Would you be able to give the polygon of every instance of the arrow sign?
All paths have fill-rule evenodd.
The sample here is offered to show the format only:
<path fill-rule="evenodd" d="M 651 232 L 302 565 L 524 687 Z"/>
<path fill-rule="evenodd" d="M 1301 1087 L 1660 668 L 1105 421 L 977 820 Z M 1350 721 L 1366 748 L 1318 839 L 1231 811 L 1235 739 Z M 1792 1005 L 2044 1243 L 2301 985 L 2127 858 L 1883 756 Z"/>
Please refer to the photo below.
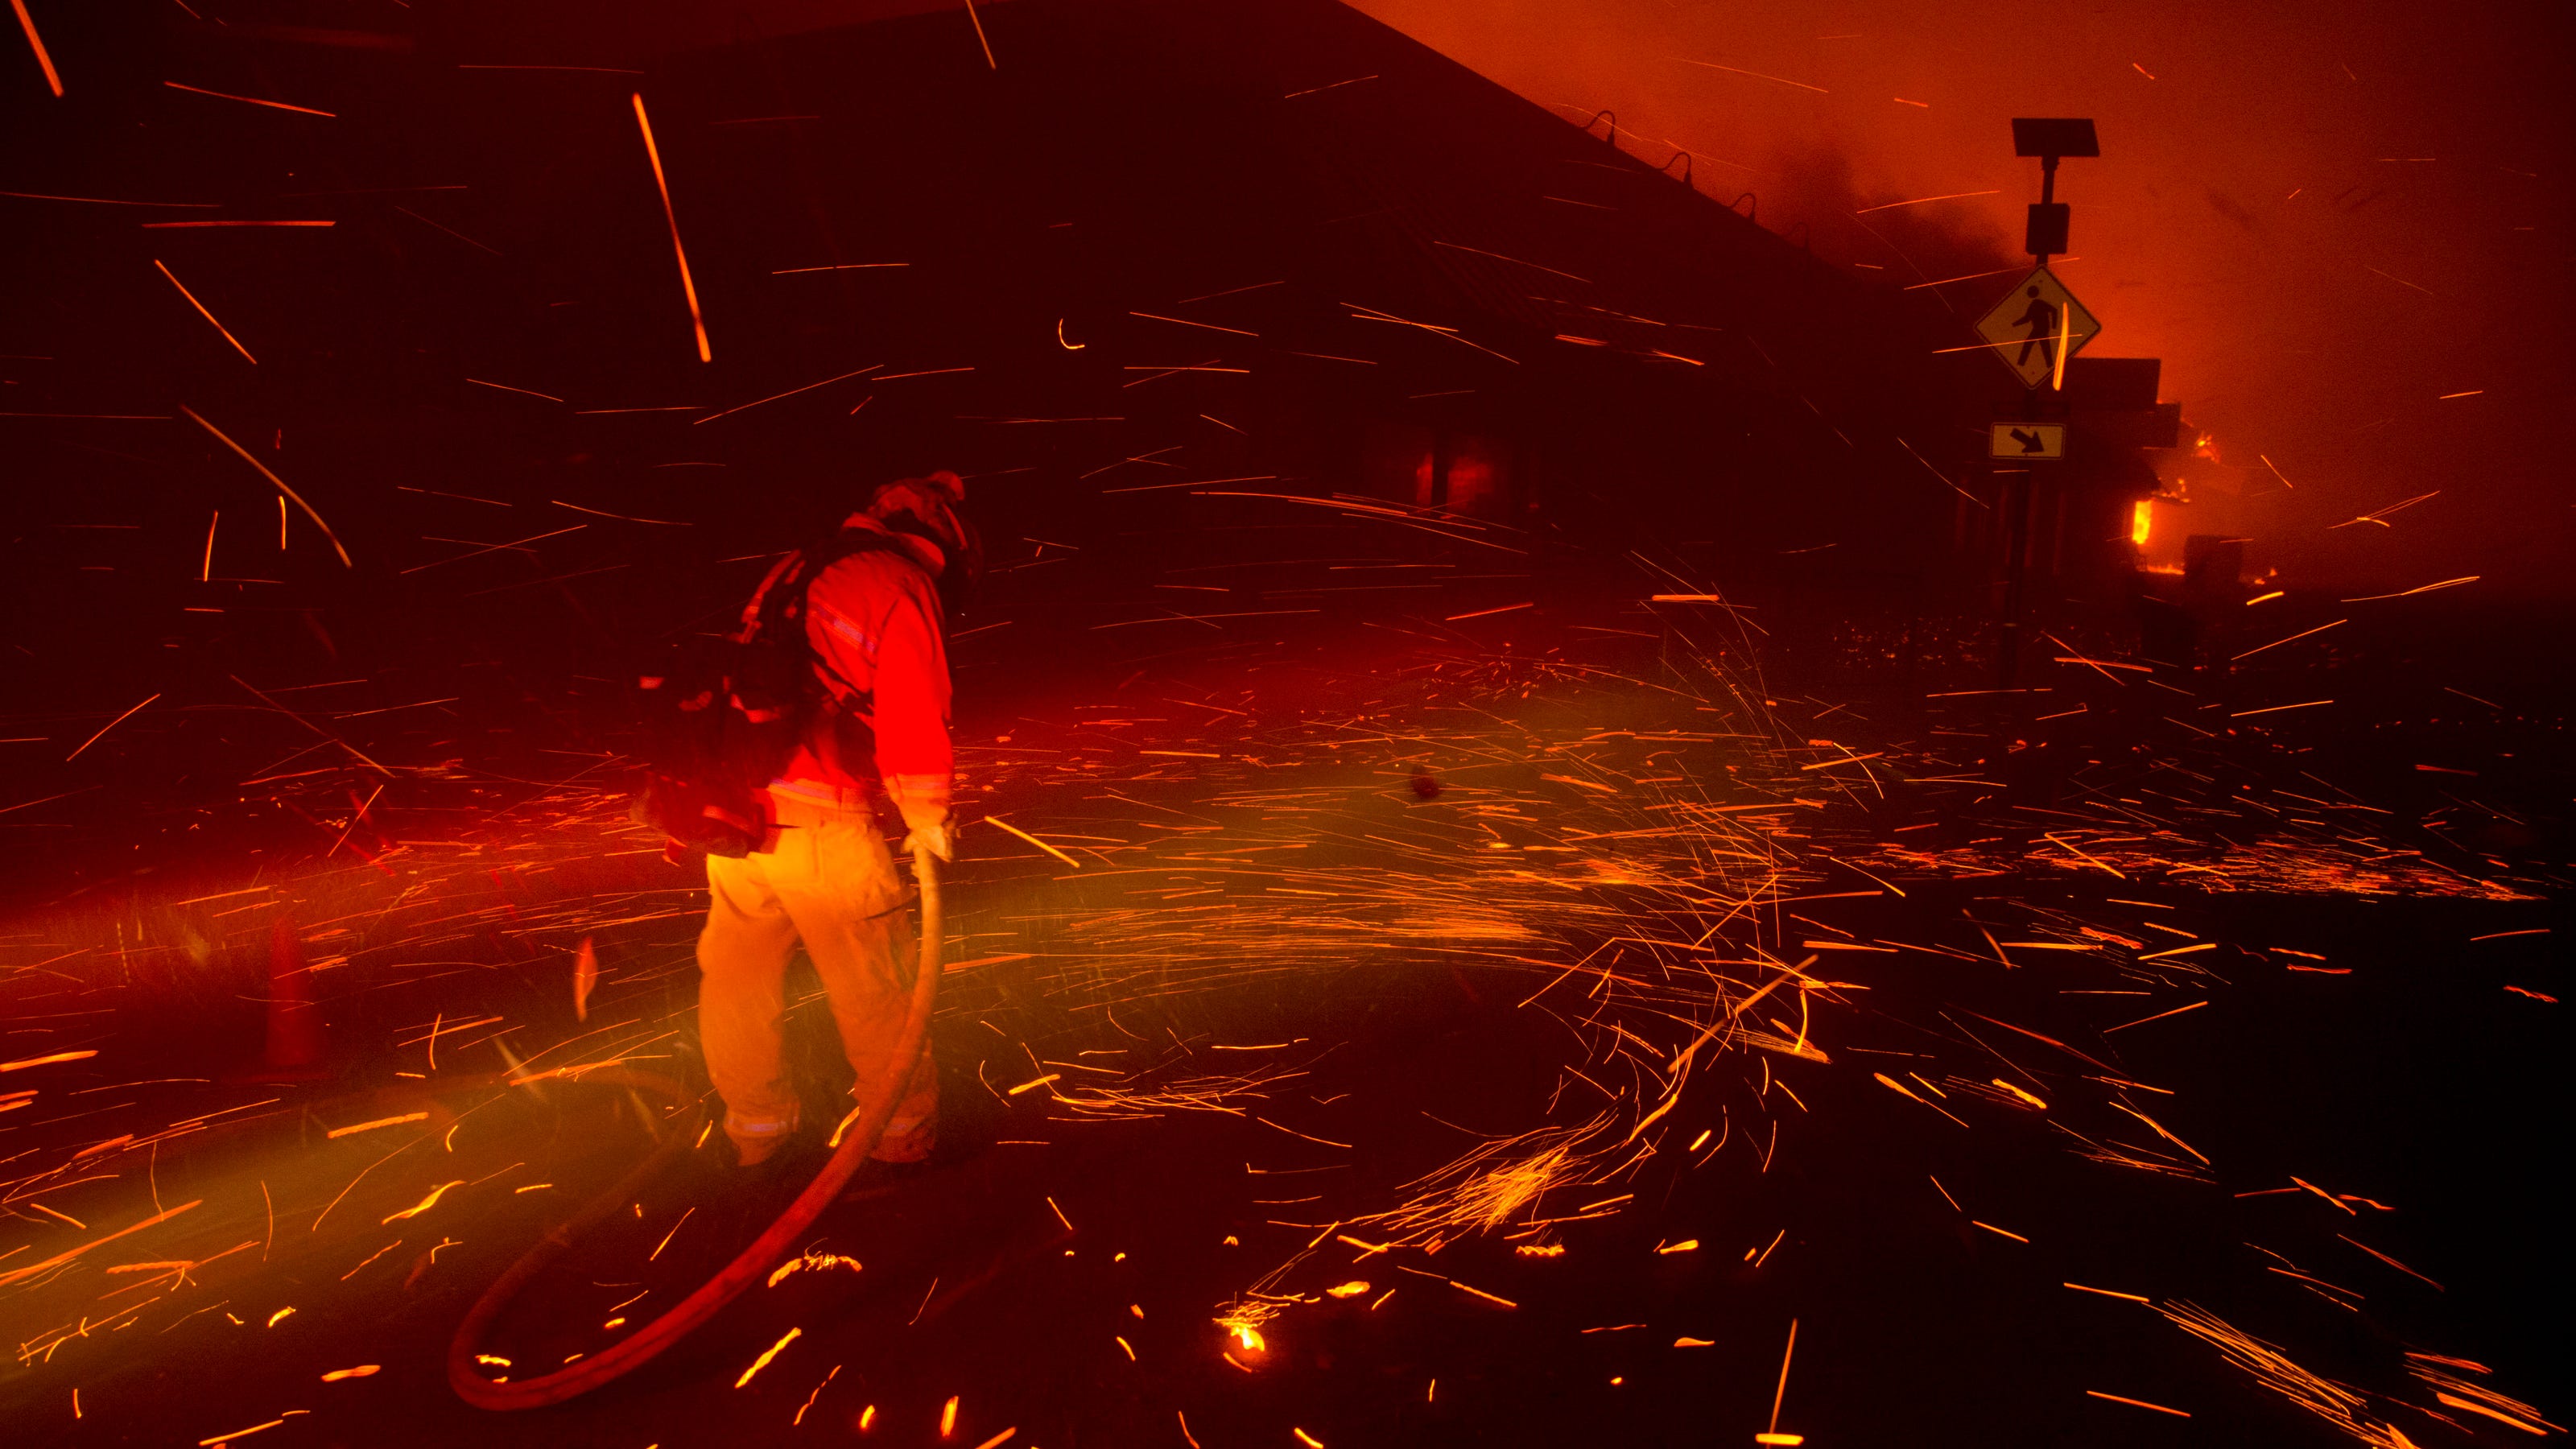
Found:
<path fill-rule="evenodd" d="M 2054 460 L 2064 458 L 2066 425 L 2062 423 L 2016 422 L 1998 422 L 1990 425 L 1990 456 L 1998 459 L 2011 458 Z"/>
<path fill-rule="evenodd" d="M 2029 389 L 2055 385 L 2062 377 L 2065 360 L 2081 351 L 2101 330 L 2099 322 L 2044 265 L 2029 272 L 1976 325 L 1991 354 Z"/>

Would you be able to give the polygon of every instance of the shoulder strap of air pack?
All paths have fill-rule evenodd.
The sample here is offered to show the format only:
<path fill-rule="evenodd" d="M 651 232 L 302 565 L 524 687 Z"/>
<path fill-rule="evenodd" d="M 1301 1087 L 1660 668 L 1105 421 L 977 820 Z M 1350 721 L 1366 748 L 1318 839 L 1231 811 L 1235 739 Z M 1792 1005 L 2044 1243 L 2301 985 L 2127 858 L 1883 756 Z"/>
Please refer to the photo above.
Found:
<path fill-rule="evenodd" d="M 798 551 L 773 569 L 744 611 L 744 628 L 739 637 L 743 643 L 774 642 L 806 660 L 827 683 L 827 691 L 840 708 L 867 709 L 870 692 L 859 689 L 812 649 L 806 629 L 808 596 L 813 583 L 838 562 L 866 553 L 888 553 L 919 569 L 918 561 L 892 537 L 872 529 L 844 527 L 828 538 Z"/>

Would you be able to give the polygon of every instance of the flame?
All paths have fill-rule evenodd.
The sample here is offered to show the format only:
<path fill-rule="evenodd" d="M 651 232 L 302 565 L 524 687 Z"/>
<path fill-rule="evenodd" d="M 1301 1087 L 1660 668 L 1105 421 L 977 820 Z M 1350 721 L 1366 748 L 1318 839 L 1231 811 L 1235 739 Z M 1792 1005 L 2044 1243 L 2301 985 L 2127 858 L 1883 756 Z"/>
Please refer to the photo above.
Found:
<path fill-rule="evenodd" d="M 2153 514 L 2153 499 L 2140 499 L 2134 506 L 2129 540 L 2135 545 L 2142 546 L 2146 544 L 2150 536 Z"/>

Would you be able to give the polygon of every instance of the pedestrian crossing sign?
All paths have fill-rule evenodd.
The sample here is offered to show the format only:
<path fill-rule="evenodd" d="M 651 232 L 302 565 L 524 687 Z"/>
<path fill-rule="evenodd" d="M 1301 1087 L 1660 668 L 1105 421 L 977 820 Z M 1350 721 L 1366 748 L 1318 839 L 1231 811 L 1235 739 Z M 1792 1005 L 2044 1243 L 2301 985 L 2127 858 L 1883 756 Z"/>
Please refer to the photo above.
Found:
<path fill-rule="evenodd" d="M 2061 385 L 2065 361 L 2080 351 L 2100 330 L 2100 323 L 2044 265 L 2031 270 L 1977 324 L 1978 333 L 1988 345 L 1986 350 L 2030 389 Z"/>

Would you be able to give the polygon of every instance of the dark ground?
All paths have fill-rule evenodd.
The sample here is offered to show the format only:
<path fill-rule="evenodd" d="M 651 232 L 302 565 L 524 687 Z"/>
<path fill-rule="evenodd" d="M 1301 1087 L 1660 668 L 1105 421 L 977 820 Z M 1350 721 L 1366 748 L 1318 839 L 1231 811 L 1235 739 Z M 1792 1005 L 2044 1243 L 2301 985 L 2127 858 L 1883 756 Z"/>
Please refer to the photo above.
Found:
<path fill-rule="evenodd" d="M 1487 644 L 1402 642 L 1356 673 L 1283 642 L 1050 702 L 981 700 L 960 728 L 978 805 L 1081 855 L 1071 871 L 990 825 L 973 831 L 951 895 L 953 962 L 938 1040 L 951 1116 L 940 1165 L 833 1212 L 810 1251 L 858 1258 L 762 1289 L 634 1378 L 561 1409 L 493 1417 L 457 1403 L 438 1370 L 446 1336 L 483 1284 L 642 1146 L 635 1106 L 606 1086 L 471 1087 L 472 1074 L 617 1056 L 688 1079 L 688 881 L 620 834 L 612 799 L 558 786 L 382 861 L 303 874 L 273 898 L 323 953 L 336 1077 L 307 1087 L 225 1085 L 258 1032 L 257 956 L 216 955 L 185 1019 L 88 969 L 116 1013 L 96 1059 L 26 1070 L 39 1108 L 11 1132 L 13 1206 L 72 1178 L 71 1150 L 135 1133 L 86 1161 L 113 1176 L 46 1195 L 88 1233 L 19 1209 L 30 1258 L 199 1197 L 197 1217 L 7 1289 L 19 1358 L 0 1383 L 20 1443 L 187 1443 L 278 1419 L 266 1443 L 740 1444 L 870 1435 L 901 1443 L 1168 1444 L 1324 1444 L 1737 1442 L 1765 1427 L 1790 1319 L 1800 1324 L 1780 1426 L 1816 1444 L 2334 1443 L 2344 1436 L 2162 1312 L 2192 1303 L 2352 1393 L 2351 1412 L 2426 1446 L 2517 1434 L 2434 1399 L 2406 1352 L 2483 1364 L 2435 1368 L 2552 1410 L 2567 1263 L 2547 1182 L 2567 1115 L 2554 1018 L 2565 983 L 2554 936 L 2566 911 L 2548 885 L 2546 821 L 2504 866 L 2420 832 L 2396 867 L 2297 823 L 2297 740 L 2231 745 L 2249 808 L 2189 839 L 2100 825 L 2100 801 L 2142 799 L 2209 757 L 2121 755 L 2076 738 L 2052 805 L 2023 806 L 1919 751 L 1811 805 L 1760 805 L 1758 835 L 1599 839 L 1677 819 L 1637 802 L 1813 800 L 1820 752 L 1783 704 L 1755 731 L 1673 640 L 1582 642 L 1524 622 L 1514 663 Z M 587 1350 L 625 1299 L 640 1313 L 706 1273 L 795 1182 L 729 1186 L 706 1153 L 542 1282 L 489 1348 L 524 1365 Z M 1495 1138 L 1509 1161 L 1608 1113 L 1573 1173 L 1478 1232 L 1450 1218 L 1443 1246 L 1364 1255 L 1422 1175 Z M 1818 1062 L 1754 1035 L 1705 1057 L 1632 1164 L 1610 1147 L 1665 1095 L 1671 1061 L 1719 1000 L 1771 978 L 1759 951 L 1854 987 L 1809 992 Z M 1716 936 L 1723 955 L 1647 950 L 1592 987 L 1550 981 L 1609 938 L 1668 939 L 1717 918 L 1687 883 L 1724 881 L 1778 903 Z M 567 952 L 594 936 L 605 979 L 588 1026 L 568 1021 Z M 1214 1321 L 1256 1284 L 1280 1302 L 1254 1355 Z M 104 1267 L 208 1259 L 242 1241 L 245 1252 L 121 1297 Z M 153 1126 L 268 1098 L 279 1103 L 137 1155 Z M 70 902 L 34 938 L 68 946 L 108 925 Z M 65 1093 L 158 1076 L 217 1078 L 116 1091 L 94 1121 Z M 429 1119 L 337 1142 L 320 1129 L 427 1109 Z M 630 1018 L 640 1024 L 539 1062 L 533 1048 Z M 420 1045 L 435 1022 L 495 1017 L 441 1042 L 434 1077 Z M 830 1078 L 810 1004 L 797 1025 L 818 1083 Z M 800 1335 L 744 1389 L 728 1386 L 790 1327 Z M 2123 875 L 2052 862 L 2051 834 Z M 413 1219 L 388 1218 L 446 1181 L 465 1184 Z M 136 940 L 186 914 L 134 905 Z M 2112 1104 L 2141 1109 L 2188 1148 L 2145 1132 Z M 1709 706 L 1630 681 L 1696 682 Z M 2145 961 L 2168 937 L 2216 949 Z M 2203 860 L 2256 883 L 2211 890 Z M 2086 1391 L 2186 1410 L 2188 1422 Z"/>

